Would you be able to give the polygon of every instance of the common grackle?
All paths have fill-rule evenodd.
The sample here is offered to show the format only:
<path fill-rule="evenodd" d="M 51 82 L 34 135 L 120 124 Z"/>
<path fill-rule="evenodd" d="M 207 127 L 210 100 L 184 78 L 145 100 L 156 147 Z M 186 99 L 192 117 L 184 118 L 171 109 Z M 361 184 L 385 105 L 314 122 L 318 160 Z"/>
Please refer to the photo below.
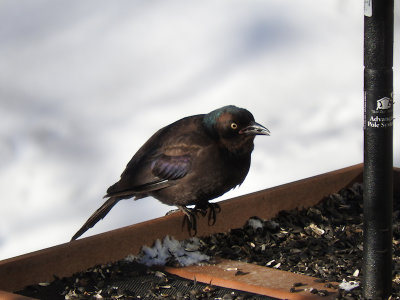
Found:
<path fill-rule="evenodd" d="M 185 213 L 189 228 L 196 231 L 196 217 L 195 212 L 209 208 L 215 222 L 215 205 L 207 201 L 220 196 L 243 182 L 249 170 L 251 158 L 251 153 L 254 147 L 253 142 L 255 135 L 270 135 L 269 129 L 255 122 L 253 115 L 247 110 L 230 105 L 215 110 L 207 114 L 195 115 L 181 119 L 159 130 L 140 148 L 127 165 L 119 181 L 109 187 L 105 196 L 108 200 L 97 210 L 90 217 L 71 239 L 75 240 L 105 216 L 119 200 L 131 198 L 138 199 L 148 196 L 152 196 L 163 203 L 176 206 Z M 188 209 L 186 205 L 195 205 L 195 209 Z"/>

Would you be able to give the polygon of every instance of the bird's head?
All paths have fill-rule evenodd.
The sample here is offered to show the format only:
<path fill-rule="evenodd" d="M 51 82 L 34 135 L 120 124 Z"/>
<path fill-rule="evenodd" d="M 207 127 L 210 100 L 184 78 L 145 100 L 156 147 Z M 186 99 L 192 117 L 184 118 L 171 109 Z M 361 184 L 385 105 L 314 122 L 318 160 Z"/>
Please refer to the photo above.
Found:
<path fill-rule="evenodd" d="M 248 110 L 231 105 L 230 105 L 215 110 L 205 115 L 203 123 L 207 129 L 212 135 L 220 140 L 221 145 L 231 152 L 238 153 L 247 153 L 253 151 L 253 141 L 256 135 L 270 135 L 270 131 L 262 125 L 256 122 L 252 114 Z"/>

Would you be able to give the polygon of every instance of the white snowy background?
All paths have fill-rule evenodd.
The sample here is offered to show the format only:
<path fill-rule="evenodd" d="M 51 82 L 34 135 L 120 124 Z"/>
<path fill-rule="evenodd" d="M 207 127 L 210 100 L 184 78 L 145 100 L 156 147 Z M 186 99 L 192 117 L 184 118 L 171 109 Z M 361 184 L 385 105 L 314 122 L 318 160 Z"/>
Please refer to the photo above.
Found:
<path fill-rule="evenodd" d="M 251 170 L 241 187 L 224 195 L 221 199 L 256 191 L 362 162 L 363 154 L 363 1 L 333 0 L 278 0 L 134 1 L 128 0 L 108 1 L 0 0 L 0 184 L 1 198 L 0 221 L 0 260 L 66 242 L 102 202 L 107 187 L 115 182 L 136 150 L 158 129 L 182 117 L 207 112 L 227 104 L 245 107 L 253 113 L 257 121 L 270 129 L 271 137 L 257 137 Z M 91 235 L 164 215 L 171 208 L 151 198 L 136 201 L 121 201 L 109 215 L 83 236 Z M 399 7 L 396 5 L 395 30 L 395 102 L 399 103 Z M 394 164 L 400 166 L 399 120 L 394 121 Z M 394 116 L 400 118 L 399 106 L 395 105 Z"/>

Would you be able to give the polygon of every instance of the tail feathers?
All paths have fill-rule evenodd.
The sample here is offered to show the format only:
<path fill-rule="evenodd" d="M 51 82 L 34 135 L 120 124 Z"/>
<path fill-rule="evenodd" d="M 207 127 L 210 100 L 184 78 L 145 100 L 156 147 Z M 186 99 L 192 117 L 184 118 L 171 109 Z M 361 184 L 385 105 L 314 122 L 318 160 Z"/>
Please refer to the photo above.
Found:
<path fill-rule="evenodd" d="M 104 218 L 113 207 L 121 198 L 119 197 L 111 197 L 98 209 L 93 213 L 85 223 L 75 234 L 72 238 L 71 241 L 75 240 L 92 227 L 100 220 Z"/>

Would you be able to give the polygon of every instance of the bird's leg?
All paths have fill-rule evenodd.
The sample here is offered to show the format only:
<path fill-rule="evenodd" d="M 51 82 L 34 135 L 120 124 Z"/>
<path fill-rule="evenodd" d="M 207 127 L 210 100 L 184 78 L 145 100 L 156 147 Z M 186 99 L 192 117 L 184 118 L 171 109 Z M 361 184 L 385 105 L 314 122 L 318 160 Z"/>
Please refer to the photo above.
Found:
<path fill-rule="evenodd" d="M 184 206 L 178 206 L 179 210 L 181 210 L 185 215 L 183 221 L 182 227 L 186 226 L 185 225 L 186 222 L 187 224 L 187 226 L 189 233 L 190 236 L 195 236 L 197 233 L 197 227 L 196 210 L 193 210 L 188 208 Z M 193 231 L 193 235 L 192 233 Z"/>

